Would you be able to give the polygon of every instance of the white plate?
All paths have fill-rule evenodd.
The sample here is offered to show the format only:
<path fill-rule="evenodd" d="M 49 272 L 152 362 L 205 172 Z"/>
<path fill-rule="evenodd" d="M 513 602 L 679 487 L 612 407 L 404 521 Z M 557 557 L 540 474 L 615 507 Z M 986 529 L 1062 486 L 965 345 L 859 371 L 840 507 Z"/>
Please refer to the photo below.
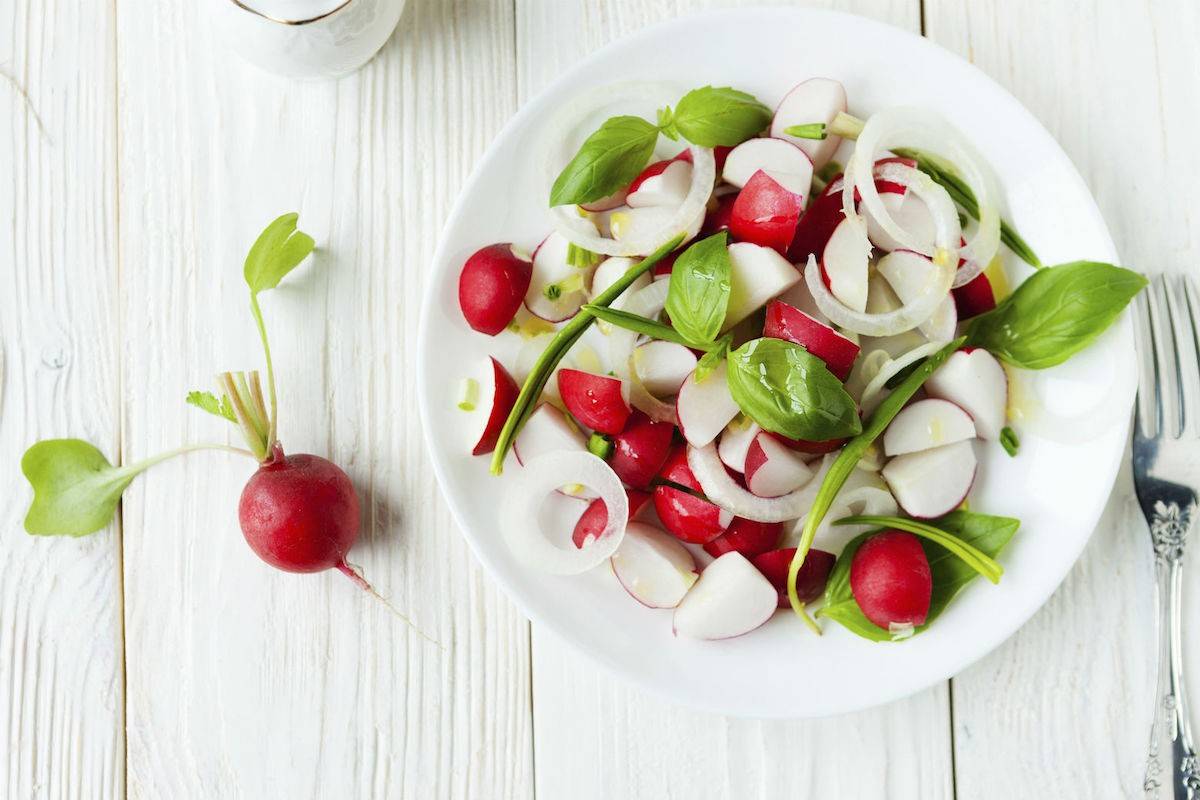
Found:
<path fill-rule="evenodd" d="M 1085 258 L 1116 262 L 1114 245 L 1082 179 L 1052 137 L 1015 99 L 973 66 L 920 37 L 851 15 L 795 9 L 760 9 L 709 13 L 672 20 L 606 47 L 568 71 L 513 118 L 482 159 L 449 217 L 429 281 L 419 346 L 418 390 L 431 459 L 452 511 L 475 553 L 524 613 L 626 678 L 690 706 L 741 716 L 802 717 L 845 712 L 897 699 L 944 680 L 1002 643 L 1046 601 L 1075 562 L 1102 512 L 1123 452 L 1135 384 L 1131 326 L 1127 317 L 1089 351 L 1037 378 L 1056 397 L 1053 412 L 1072 415 L 1097 402 L 1084 425 L 1054 421 L 1047 427 L 1072 433 L 1065 442 L 1040 437 L 1035 421 L 1018 425 L 1023 440 L 1019 458 L 1009 458 L 998 445 L 981 449 L 980 479 L 970 499 L 974 510 L 1020 517 L 1023 527 L 1000 559 L 1007 570 L 998 587 L 977 579 L 927 632 L 901 644 L 870 644 L 830 622 L 818 639 L 789 613 L 778 613 L 765 627 L 738 639 L 709 643 L 672 638 L 669 612 L 645 609 L 622 591 L 606 566 L 574 578 L 553 577 L 525 569 L 507 550 L 496 525 L 497 511 L 506 482 L 520 470 L 511 460 L 505 478 L 489 477 L 487 458 L 469 458 L 455 410 L 455 389 L 466 363 L 490 352 L 510 355 L 514 345 L 470 331 L 457 306 L 457 273 L 467 255 L 496 240 L 533 245 L 549 230 L 541 139 L 560 111 L 588 87 L 624 81 L 670 81 L 685 89 L 710 84 L 729 85 L 752 92 L 771 106 L 794 84 L 810 76 L 834 76 L 846 85 L 852 111 L 862 115 L 889 105 L 917 105 L 937 110 L 961 128 L 988 159 L 999 179 L 1010 218 L 1047 264 Z M 1010 275 L 1028 272 L 1010 256 Z M 644 99 L 620 110 L 646 111 Z"/>

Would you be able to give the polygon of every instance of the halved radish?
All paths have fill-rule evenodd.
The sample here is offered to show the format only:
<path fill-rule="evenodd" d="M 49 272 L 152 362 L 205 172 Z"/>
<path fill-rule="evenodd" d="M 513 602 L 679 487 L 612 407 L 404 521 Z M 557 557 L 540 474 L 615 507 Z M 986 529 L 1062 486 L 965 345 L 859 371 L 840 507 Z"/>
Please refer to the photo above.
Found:
<path fill-rule="evenodd" d="M 499 361 L 493 357 L 489 357 L 488 362 L 478 380 L 480 394 L 476 406 L 479 417 L 482 421 L 482 429 L 474 439 L 475 443 L 472 449 L 472 455 L 480 455 L 492 452 L 505 422 L 515 402 L 519 390 L 513 378 Z"/>
<path fill-rule="evenodd" d="M 829 324 L 829 319 L 817 306 L 805 281 L 801 280 L 779 296 L 777 299 L 801 311 L 813 319 L 824 324 Z M 803 261 L 807 261 L 807 257 Z"/>
<path fill-rule="evenodd" d="M 932 252 L 936 235 L 936 225 L 934 219 L 925 202 L 911 192 L 882 191 L 883 182 L 877 182 L 876 186 L 880 191 L 880 198 L 885 208 L 900 227 L 912 234 L 925 250 Z M 885 252 L 889 252 L 902 249 L 902 245 L 883 229 L 870 213 L 869 209 L 863 207 L 862 212 L 867 222 L 868 234 L 871 242 Z M 892 183 L 892 187 L 901 188 Z"/>
<path fill-rule="evenodd" d="M 624 276 L 627 271 L 638 264 L 640 259 L 621 257 L 610 257 L 601 262 L 595 269 L 588 294 L 590 298 L 594 298 L 607 289 L 620 278 Z M 651 280 L 649 275 L 643 273 L 635 279 L 633 283 L 612 302 L 610 308 L 621 309 L 628 298 L 649 284 Z"/>
<path fill-rule="evenodd" d="M 919 626 L 925 623 L 931 602 L 932 578 L 929 562 L 919 540 L 911 533 L 888 529 L 863 542 L 854 555 L 850 569 L 850 585 L 854 599 L 868 620 L 885 630 L 893 630 L 897 626 Z"/>
<path fill-rule="evenodd" d="M 733 207 L 737 200 L 738 192 L 732 192 L 715 199 L 715 205 L 711 206 L 705 217 L 700 234 L 705 237 L 730 228 Z"/>
<path fill-rule="evenodd" d="M 462 314 L 472 329 L 490 335 L 496 335 L 511 322 L 522 302 L 530 285 L 533 267 L 530 261 L 516 254 L 511 243 L 499 243 L 482 248 L 469 257 L 463 266 L 459 276 L 458 297 Z"/>
<path fill-rule="evenodd" d="M 562 369 L 558 374 L 559 393 L 569 412 L 582 424 L 598 432 L 613 435 L 622 432 L 632 410 L 627 401 L 623 382 L 618 378 L 571 369 Z"/>
<path fill-rule="evenodd" d="M 704 569 L 698 581 L 685 596 L 675 611 L 673 619 L 673 631 L 677 635 L 709 640 L 730 638 L 750 632 L 767 621 L 777 609 L 777 592 L 767 579 L 743 556 L 736 552 L 729 552 L 716 559 Z"/>
<path fill-rule="evenodd" d="M 572 536 L 572 541 L 577 548 L 582 548 L 601 534 L 607 525 L 608 514 L 606 505 L 602 499 L 597 498 L 592 500 L 575 524 Z M 647 506 L 651 499 L 651 493 L 626 488 L 626 494 L 628 505 L 628 519 L 632 521 L 636 518 L 640 511 Z"/>
<path fill-rule="evenodd" d="M 769 248 L 746 242 L 738 242 L 727 246 L 731 262 L 731 288 L 723 330 L 728 330 L 775 297 L 801 282 L 801 273 L 779 253 Z"/>
<path fill-rule="evenodd" d="M 541 455 L 559 451 L 586 451 L 586 440 L 580 431 L 567 418 L 563 411 L 548 403 L 542 403 L 533 412 L 523 426 L 514 441 L 514 451 L 519 462 L 523 464 Z"/>
<path fill-rule="evenodd" d="M 797 575 L 796 588 L 800 603 L 811 603 L 823 594 L 830 574 L 837 559 L 833 554 L 816 548 L 810 548 Z M 796 552 L 796 548 L 783 548 L 756 555 L 751 560 L 753 564 L 768 580 L 778 592 L 778 608 L 787 608 L 790 604 L 787 592 L 787 580 L 791 562 Z"/>
<path fill-rule="evenodd" d="M 586 290 L 591 274 L 591 269 L 581 269 L 568 263 L 567 258 L 570 242 L 559 233 L 553 232 L 534 251 L 532 277 L 525 295 L 525 304 L 531 313 L 550 322 L 562 321 L 574 315 L 586 300 Z"/>
<path fill-rule="evenodd" d="M 913 403 L 900 411 L 889 425 L 883 437 L 883 447 L 886 455 L 894 456 L 921 451 L 974 438 L 976 433 L 972 419 L 963 409 L 953 403 L 942 399 L 929 398 Z"/>
<path fill-rule="evenodd" d="M 734 519 L 732 514 L 707 500 L 672 486 L 660 485 L 654 488 L 654 506 L 660 520 L 670 533 L 682 541 L 694 544 L 706 544 L 722 534 Z"/>
<path fill-rule="evenodd" d="M 666 163 L 662 170 L 652 175 L 645 175 L 649 168 L 632 184 L 626 202 L 632 208 L 655 206 L 666 206 L 675 207 L 681 204 L 688 195 L 692 178 L 692 164 L 682 160 L 673 160 Z"/>
<path fill-rule="evenodd" d="M 759 522 L 736 517 L 725 532 L 704 546 L 705 551 L 716 558 L 727 552 L 736 551 L 749 559 L 776 547 L 782 534 L 782 522 L 771 523 Z"/>
<path fill-rule="evenodd" d="M 670 453 L 674 425 L 666 422 L 655 422 L 639 411 L 633 411 L 623 431 L 613 437 L 613 451 L 609 458 L 609 465 L 623 482 L 635 488 L 646 488 L 657 474 Z"/>
<path fill-rule="evenodd" d="M 647 391 L 657 397 L 668 397 L 678 393 L 683 383 L 696 367 L 698 359 L 692 351 L 681 344 L 659 340 L 653 340 L 635 348 L 632 360 L 633 368 Z"/>
<path fill-rule="evenodd" d="M 646 206 L 639 208 L 630 208 L 612 212 L 609 218 L 609 225 L 611 237 L 619 241 L 645 241 L 654 233 L 663 229 L 675 216 L 677 206 Z M 701 209 L 685 231 L 684 244 L 696 237 L 703 223 L 706 211 Z"/>
<path fill-rule="evenodd" d="M 830 124 L 839 112 L 846 112 L 847 100 L 845 89 L 840 82 L 827 78 L 811 78 L 795 86 L 783 99 L 775 112 L 770 130 L 771 137 L 780 137 L 792 142 L 805 151 L 816 168 L 823 166 L 835 153 L 841 142 L 841 137 L 829 135 L 823 140 L 802 139 L 785 134 L 786 129 L 791 126 L 815 123 Z"/>
<path fill-rule="evenodd" d="M 845 382 L 860 351 L 859 346 L 829 326 L 822 323 L 805 313 L 777 299 L 767 306 L 763 335 L 767 337 L 782 339 L 801 345 L 811 353 L 824 361 L 834 375 Z"/>
<path fill-rule="evenodd" d="M 835 181 L 830 183 L 818 197 L 811 202 L 797 225 L 787 256 L 789 260 L 795 263 L 806 263 L 810 254 L 820 262 L 825 248 L 836 227 L 845 219 L 841 191 L 830 191 L 841 182 Z"/>
<path fill-rule="evenodd" d="M 730 214 L 729 231 L 735 240 L 752 243 L 771 248 L 782 255 L 787 253 L 804 209 L 807 187 L 793 175 L 761 171 L 754 174 L 738 194 Z"/>
<path fill-rule="evenodd" d="M 679 390 L 676 405 L 680 428 L 686 440 L 694 446 L 700 447 L 712 442 L 721 431 L 740 411 L 730 392 L 727 381 L 726 365 L 724 360 L 701 381 L 697 381 L 695 373 L 690 374 Z"/>
<path fill-rule="evenodd" d="M 977 461 L 970 441 L 960 441 L 952 444 L 897 456 L 886 464 L 881 473 L 896 500 L 904 511 L 914 518 L 928 519 L 943 516 L 958 507 L 968 495 L 975 478 Z"/>
<path fill-rule="evenodd" d="M 992 286 L 986 274 L 981 273 L 973 279 L 962 286 L 953 289 L 953 295 L 958 314 L 959 320 L 966 320 L 991 310 L 996 307 L 996 300 Z"/>
<path fill-rule="evenodd" d="M 808 155 L 793 142 L 775 138 L 752 138 L 738 145 L 729 153 L 722 171 L 722 179 L 739 188 L 744 187 L 756 172 L 762 170 L 774 173 L 790 174 L 797 183 L 806 186 L 812 181 L 813 165 Z"/>
<path fill-rule="evenodd" d="M 834 297 L 846 307 L 859 312 L 865 311 L 868 292 L 868 269 L 871 247 L 861 222 L 855 219 L 845 219 L 838 224 L 826 245 L 822 254 L 821 271 Z"/>
<path fill-rule="evenodd" d="M 1005 423 L 1008 391 L 1006 373 L 996 358 L 983 348 L 956 351 L 929 379 L 924 388 L 929 395 L 947 400 L 963 408 L 973 419 L 976 431 L 980 438 L 987 440 L 997 439 Z"/>
<path fill-rule="evenodd" d="M 613 571 L 620 583 L 633 598 L 649 608 L 675 608 L 698 578 L 695 561 L 691 553 L 676 539 L 655 527 L 643 523 L 631 522 L 626 527 L 624 539 L 610 560 Z"/>
<path fill-rule="evenodd" d="M 812 471 L 796 453 L 764 430 L 758 434 L 749 446 L 745 461 L 745 477 L 747 489 L 758 497 L 778 497 L 791 493 L 807 483 L 812 477 Z"/>
<path fill-rule="evenodd" d="M 740 415 L 727 425 L 720 438 L 718 446 L 718 454 L 723 463 L 731 469 L 739 473 L 744 473 L 746 456 L 751 443 L 761 430 L 760 426 L 747 417 Z"/>
<path fill-rule="evenodd" d="M 877 269 L 902 302 L 907 303 L 919 296 L 925 289 L 937 269 L 932 261 L 924 255 L 907 250 L 899 249 L 890 253 L 878 261 Z M 929 319 L 919 325 L 918 330 L 932 341 L 948 341 L 953 339 L 958 319 L 953 297 L 946 296 Z"/>

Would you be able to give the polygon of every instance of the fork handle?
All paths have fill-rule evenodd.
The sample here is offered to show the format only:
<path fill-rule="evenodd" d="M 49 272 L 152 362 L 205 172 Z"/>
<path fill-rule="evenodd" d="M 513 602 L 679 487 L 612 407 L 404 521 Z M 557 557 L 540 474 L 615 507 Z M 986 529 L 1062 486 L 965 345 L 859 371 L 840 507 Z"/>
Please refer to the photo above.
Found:
<path fill-rule="evenodd" d="M 1181 619 L 1183 562 L 1181 552 L 1177 556 L 1160 554 L 1156 559 L 1156 583 L 1158 664 L 1157 669 L 1156 704 L 1144 785 L 1146 797 L 1158 797 L 1161 787 L 1169 783 L 1173 800 L 1200 800 L 1200 765 L 1191 736 L 1189 710 L 1183 681 Z M 1164 762 L 1168 757 L 1163 749 L 1169 754 L 1169 775 Z"/>

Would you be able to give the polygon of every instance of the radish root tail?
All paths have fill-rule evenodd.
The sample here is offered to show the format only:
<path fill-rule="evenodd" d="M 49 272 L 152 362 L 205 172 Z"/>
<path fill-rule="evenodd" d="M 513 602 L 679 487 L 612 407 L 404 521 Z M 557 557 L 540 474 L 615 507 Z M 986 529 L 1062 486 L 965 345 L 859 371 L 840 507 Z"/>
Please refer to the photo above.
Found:
<path fill-rule="evenodd" d="M 343 560 L 337 564 L 336 568 L 353 582 L 359 588 L 366 592 L 382 604 L 395 616 L 401 620 L 424 639 L 444 651 L 445 647 L 438 641 L 427 634 L 400 611 L 386 598 L 377 592 L 374 588 L 363 576 L 356 566 L 351 565 Z"/>

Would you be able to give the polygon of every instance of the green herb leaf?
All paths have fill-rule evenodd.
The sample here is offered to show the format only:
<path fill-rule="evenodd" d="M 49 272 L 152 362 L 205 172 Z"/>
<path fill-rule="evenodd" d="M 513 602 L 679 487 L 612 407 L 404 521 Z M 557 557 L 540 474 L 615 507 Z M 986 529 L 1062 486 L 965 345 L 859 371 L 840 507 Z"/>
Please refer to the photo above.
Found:
<path fill-rule="evenodd" d="M 726 244 L 727 233 L 721 232 L 694 243 L 678 257 L 673 267 L 665 307 L 675 329 L 692 342 L 711 343 L 723 327 L 731 290 L 731 261 Z"/>
<path fill-rule="evenodd" d="M 658 134 L 658 128 L 646 120 L 632 116 L 617 116 L 609 119 L 585 141 L 578 152 L 554 182 L 551 192 L 549 206 L 554 206 L 584 203 L 601 199 L 629 185 L 645 167 L 652 155 Z"/>
<path fill-rule="evenodd" d="M 38 442 L 27 450 L 21 461 L 21 469 L 33 488 L 34 498 L 24 522 L 25 529 L 29 534 L 82 536 L 100 530 L 111 521 L 121 494 L 140 470 L 128 467 L 114 468 L 101 452 L 91 444 L 77 439 L 52 439 Z"/>
<path fill-rule="evenodd" d="M 244 264 L 244 278 L 253 294 L 275 288 L 281 280 L 313 251 L 315 243 L 311 236 L 297 230 L 298 214 L 290 213 L 279 217 L 267 226 L 250 249 Z"/>
<path fill-rule="evenodd" d="M 982 347 L 1013 366 L 1029 369 L 1042 369 L 1060 364 L 1089 345 L 1116 319 L 1132 299 L 1148 282 L 1144 277 L 1132 271 L 1106 263 L 1079 261 L 1037 271 L 994 309 L 968 322 L 968 346 Z"/>
<path fill-rule="evenodd" d="M 758 134 L 770 124 L 772 111 L 751 95 L 731 88 L 706 86 L 689 92 L 678 102 L 672 116 L 668 109 L 669 129 L 676 131 L 689 141 L 703 147 L 734 146 Z"/>
<path fill-rule="evenodd" d="M 696 382 L 703 382 L 720 364 L 727 356 L 732 340 L 732 334 L 726 334 L 717 342 L 715 346 L 704 354 L 696 365 L 695 372 Z"/>
<path fill-rule="evenodd" d="M 863 430 L 855 402 L 847 393 L 842 384 L 828 369 L 824 362 L 800 346 L 780 339 L 761 338 L 747 342 L 729 354 L 727 375 L 732 396 L 743 412 L 765 429 L 795 439 L 822 441 L 856 435 Z"/>
<path fill-rule="evenodd" d="M 1006 426 L 1001 429 L 999 440 L 1008 455 L 1014 457 L 1018 454 L 1020 443 L 1018 436 L 1011 427 Z"/>
<path fill-rule="evenodd" d="M 230 398 L 224 394 L 218 399 L 213 393 L 205 391 L 190 391 L 184 401 L 209 413 L 236 423 L 237 419 Z"/>

